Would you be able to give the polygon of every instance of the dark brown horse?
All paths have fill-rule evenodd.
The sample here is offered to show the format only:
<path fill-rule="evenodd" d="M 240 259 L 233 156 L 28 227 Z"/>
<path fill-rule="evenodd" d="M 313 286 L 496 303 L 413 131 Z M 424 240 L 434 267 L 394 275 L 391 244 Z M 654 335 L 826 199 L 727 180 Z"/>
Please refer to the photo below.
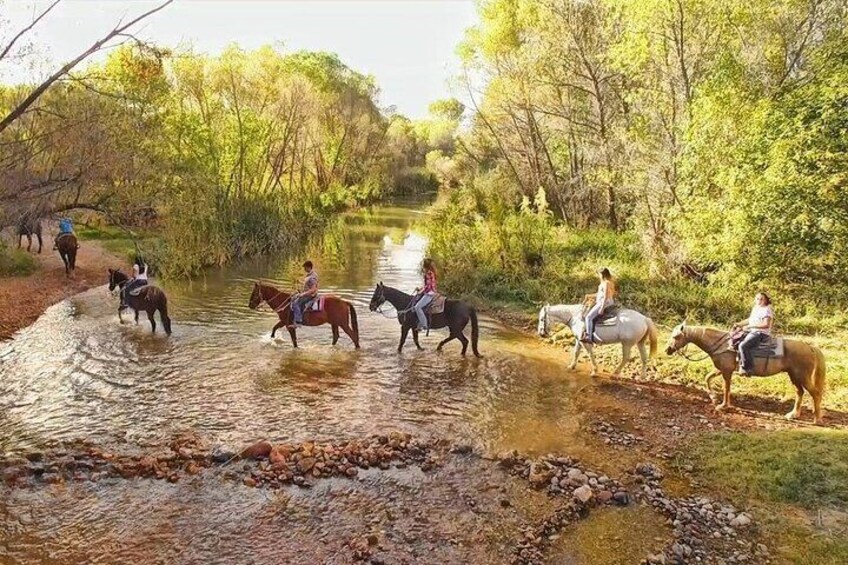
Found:
<path fill-rule="evenodd" d="M 478 348 L 479 331 L 476 310 L 466 302 L 458 300 L 446 300 L 443 313 L 431 315 L 430 328 L 435 329 L 447 327 L 450 332 L 449 336 L 438 344 L 437 351 L 441 350 L 444 345 L 454 339 L 458 339 L 462 344 L 462 355 L 466 354 L 469 341 L 464 335 L 464 329 L 471 321 L 471 344 L 474 355 L 481 358 Z M 370 311 L 376 311 L 384 302 L 389 302 L 398 313 L 398 320 L 401 325 L 401 337 L 397 352 L 401 352 L 410 330 L 412 330 L 414 342 L 418 349 L 423 349 L 418 342 L 418 319 L 411 307 L 413 296 L 391 287 L 385 286 L 381 281 L 375 289 L 370 304 Z"/>
<path fill-rule="evenodd" d="M 164 329 L 167 335 L 171 335 L 171 321 L 168 315 L 167 304 L 167 298 L 164 292 L 156 286 L 147 285 L 138 289 L 137 295 L 128 294 L 126 298 L 127 303 L 135 312 L 135 322 L 138 323 L 139 311 L 146 311 L 154 333 L 156 329 L 154 314 L 158 309 Z M 109 290 L 114 291 L 116 287 L 122 289 L 129 281 L 129 277 L 119 270 L 109 269 Z M 122 311 L 119 305 L 118 313 L 121 322 L 123 324 Z"/>
<path fill-rule="evenodd" d="M 339 327 L 351 338 L 356 348 L 360 349 L 357 315 L 353 304 L 338 297 L 329 295 L 323 298 L 325 307 L 319 312 L 309 310 L 304 312 L 304 326 L 317 326 L 329 323 L 331 326 L 334 346 L 339 341 Z M 261 284 L 257 282 L 254 286 L 248 305 L 250 309 L 256 309 L 263 300 L 276 312 L 280 320 L 272 329 L 271 337 L 273 338 L 277 330 L 283 327 L 293 325 L 293 316 L 290 304 L 292 295 L 278 290 L 272 286 Z M 297 347 L 296 329 L 288 327 L 293 346 Z"/>
<path fill-rule="evenodd" d="M 78 240 L 74 234 L 61 234 L 56 241 L 56 247 L 65 265 L 66 275 L 70 275 L 75 269 L 75 262 L 78 248 L 79 248 Z"/>
<path fill-rule="evenodd" d="M 28 240 L 27 252 L 31 251 L 32 243 L 32 236 L 35 235 L 38 241 L 38 254 L 40 254 L 43 246 L 42 233 L 42 226 L 41 219 L 34 214 L 27 213 L 21 217 L 17 225 L 17 232 L 19 240 L 18 248 L 22 247 L 22 239 L 25 235 Z"/>

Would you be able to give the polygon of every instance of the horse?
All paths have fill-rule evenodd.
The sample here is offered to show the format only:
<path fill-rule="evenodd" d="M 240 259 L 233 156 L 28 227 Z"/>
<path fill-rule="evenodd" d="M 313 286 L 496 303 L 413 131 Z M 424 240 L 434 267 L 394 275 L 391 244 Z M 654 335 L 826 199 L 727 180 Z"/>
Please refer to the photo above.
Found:
<path fill-rule="evenodd" d="M 444 345 L 454 339 L 458 339 L 462 344 L 462 355 L 466 355 L 469 340 L 465 336 L 463 332 L 469 321 L 471 322 L 471 344 L 473 353 L 477 357 L 482 357 L 478 350 L 479 330 L 476 310 L 466 302 L 458 300 L 446 300 L 443 313 L 433 314 L 429 325 L 431 329 L 438 329 L 448 327 L 450 332 L 449 336 L 438 344 L 436 350 L 440 351 Z M 382 304 L 388 302 L 397 310 L 398 320 L 401 325 L 401 336 L 397 351 L 401 352 L 411 329 L 414 343 L 419 350 L 423 350 L 418 341 L 418 318 L 410 306 L 414 297 L 390 286 L 385 286 L 381 281 L 375 289 L 370 302 L 370 308 L 372 312 L 377 311 Z"/>
<path fill-rule="evenodd" d="M 57 237 L 56 243 L 56 247 L 65 266 L 66 275 L 68 275 L 75 270 L 75 265 L 77 250 L 79 247 L 78 241 L 75 235 L 71 233 L 61 234 Z"/>
<path fill-rule="evenodd" d="M 651 319 L 634 310 L 621 309 L 616 316 L 617 320 L 615 325 L 595 325 L 595 335 L 600 339 L 599 344 L 621 343 L 622 347 L 622 359 L 612 376 L 619 377 L 623 366 L 630 361 L 632 348 L 635 344 L 638 348 L 642 365 L 642 379 L 646 378 L 648 358 L 656 355 L 658 343 L 658 330 Z M 589 356 L 592 366 L 591 376 L 597 376 L 598 368 L 593 352 L 593 344 L 581 342 L 580 337 L 583 332 L 584 324 L 582 312 L 584 304 L 558 305 L 547 304 L 541 308 L 538 317 L 538 334 L 545 338 L 549 333 L 551 320 L 567 324 L 576 338 L 570 370 L 575 369 L 581 348 L 585 348 Z M 646 349 L 646 343 L 650 343 L 650 354 Z"/>
<path fill-rule="evenodd" d="M 800 416 L 804 391 L 809 392 L 813 399 L 815 423 L 820 424 L 822 420 L 821 403 L 825 385 L 826 368 L 823 354 L 819 348 L 798 340 L 784 339 L 784 355 L 780 357 L 755 357 L 752 376 L 770 376 L 783 372 L 788 373 L 790 380 L 796 389 L 796 398 L 793 409 L 785 415 L 786 419 L 792 420 Z M 716 410 L 721 411 L 731 408 L 730 386 L 732 376 L 737 366 L 737 354 L 730 346 L 730 332 L 708 327 L 688 326 L 684 322 L 673 329 L 666 348 L 666 353 L 670 355 L 680 351 L 690 342 L 706 353 L 712 361 L 715 368 L 706 378 L 707 393 L 712 397 L 711 382 L 719 375 L 723 376 L 724 382 L 722 402 L 716 406 Z"/>
<path fill-rule="evenodd" d="M 28 240 L 27 252 L 31 252 L 32 242 L 32 236 L 35 235 L 38 241 L 38 254 L 41 254 L 43 245 L 42 234 L 42 226 L 41 219 L 33 214 L 23 214 L 17 224 L 18 246 L 19 250 L 22 245 L 22 239 L 25 235 Z"/>
<path fill-rule="evenodd" d="M 304 312 L 304 321 L 306 326 L 317 326 L 330 323 L 333 337 L 332 344 L 336 345 L 340 337 L 339 328 L 343 330 L 352 340 L 356 349 L 360 349 L 358 321 L 356 311 L 353 304 L 336 296 L 328 295 L 323 298 L 324 304 L 323 310 L 316 312 L 309 309 Z M 263 300 L 278 314 L 280 321 L 272 328 L 271 337 L 275 337 L 276 331 L 284 326 L 288 327 L 293 346 L 298 347 L 295 327 L 290 327 L 293 323 L 293 314 L 290 305 L 293 294 L 283 292 L 271 286 L 256 282 L 248 303 L 249 308 L 256 309 Z"/>
<path fill-rule="evenodd" d="M 168 315 L 167 298 L 164 291 L 153 285 L 146 285 L 137 290 L 137 295 L 128 294 L 125 301 L 135 312 L 135 322 L 138 323 L 140 310 L 146 311 L 152 328 L 152 332 L 156 333 L 156 325 L 154 314 L 158 309 L 161 321 L 167 335 L 171 336 L 171 320 Z M 109 269 L 109 290 L 114 291 L 116 287 L 122 290 L 129 281 L 128 276 L 119 270 Z M 121 323 L 123 323 L 121 306 L 119 306 L 118 312 Z"/>

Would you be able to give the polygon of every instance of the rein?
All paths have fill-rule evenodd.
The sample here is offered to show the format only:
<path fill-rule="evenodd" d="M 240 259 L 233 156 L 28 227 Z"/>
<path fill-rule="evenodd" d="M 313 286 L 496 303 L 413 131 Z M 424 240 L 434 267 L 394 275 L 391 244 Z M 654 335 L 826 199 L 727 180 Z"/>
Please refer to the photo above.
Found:
<path fill-rule="evenodd" d="M 290 304 L 294 295 L 290 295 L 289 298 L 284 300 L 281 306 L 275 308 L 270 301 L 275 299 L 279 296 L 285 294 L 277 289 L 273 289 L 276 294 L 270 298 L 266 298 L 262 297 L 264 301 L 268 304 L 270 308 L 278 314 L 286 309 Z M 265 288 L 270 288 L 269 286 Z"/>
<path fill-rule="evenodd" d="M 713 354 L 717 352 L 721 347 L 722 342 L 729 336 L 729 332 L 724 332 L 720 338 L 709 347 L 709 351 L 705 349 L 705 353 L 704 357 L 694 359 L 686 354 L 685 349 L 692 342 L 686 342 L 688 343 L 674 352 L 677 353 L 690 362 L 699 362 L 711 358 Z"/>

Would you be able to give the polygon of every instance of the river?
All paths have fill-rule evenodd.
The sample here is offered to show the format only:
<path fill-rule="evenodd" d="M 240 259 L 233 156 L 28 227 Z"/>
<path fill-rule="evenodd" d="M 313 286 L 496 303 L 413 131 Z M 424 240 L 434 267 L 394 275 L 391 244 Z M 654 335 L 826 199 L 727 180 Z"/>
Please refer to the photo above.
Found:
<path fill-rule="evenodd" d="M 414 203 L 376 207 L 341 216 L 307 248 L 287 257 L 265 258 L 214 271 L 190 282 L 165 284 L 174 326 L 173 336 L 153 335 L 143 314 L 139 325 L 118 323 L 115 298 L 100 286 L 49 308 L 39 320 L 0 346 L 0 450 L 39 449 L 81 437 L 116 450 L 163 444 L 177 433 L 192 431 L 216 443 L 239 446 L 255 441 L 335 441 L 394 431 L 470 444 L 478 453 L 491 454 L 513 449 L 528 453 L 571 453 L 600 464 L 606 460 L 579 431 L 587 416 L 573 399 L 593 381 L 583 373 L 566 373 L 563 352 L 481 315 L 481 359 L 460 356 L 456 340 L 436 354 L 443 330 L 421 338 L 426 351 L 416 351 L 410 341 L 402 355 L 395 353 L 400 331 L 391 309 L 381 314 L 367 311 L 377 281 L 411 291 L 420 282 L 419 267 L 427 244 L 418 227 L 424 208 Z M 113 563 L 228 562 L 232 563 L 349 562 L 344 540 L 365 530 L 380 530 L 388 562 L 508 562 L 503 552 L 519 526 L 551 511 L 553 503 L 481 461 L 457 458 L 431 474 L 411 469 L 366 473 L 355 481 L 329 480 L 311 489 L 270 493 L 221 482 L 210 476 L 176 484 L 143 480 L 6 491 L 0 506 L 0 561 L 52 563 L 84 562 Z M 299 329 L 299 349 L 293 349 L 286 331 L 269 338 L 276 316 L 266 308 L 253 311 L 246 307 L 254 280 L 289 288 L 300 275 L 299 265 L 307 256 L 315 262 L 323 291 L 351 300 L 358 311 L 362 348 L 356 352 L 345 334 L 333 347 L 329 326 Z M 566 562 L 590 562 L 565 547 Z M 470 492 L 478 501 L 469 507 L 460 502 Z M 645 555 L 636 547 L 632 559 Z"/>

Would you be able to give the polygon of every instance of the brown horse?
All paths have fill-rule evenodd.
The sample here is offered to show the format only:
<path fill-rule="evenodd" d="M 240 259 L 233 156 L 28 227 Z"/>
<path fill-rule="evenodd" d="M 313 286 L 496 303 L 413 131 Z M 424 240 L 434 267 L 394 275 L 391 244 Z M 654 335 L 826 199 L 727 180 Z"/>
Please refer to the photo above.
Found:
<path fill-rule="evenodd" d="M 327 323 L 331 325 L 334 346 L 339 340 L 339 327 L 352 339 L 356 349 L 360 349 L 357 315 L 353 304 L 335 296 L 324 296 L 324 309 L 319 312 L 309 310 L 304 312 L 304 325 L 311 326 L 319 326 Z M 284 326 L 290 326 L 293 322 L 292 310 L 290 306 L 292 295 L 278 290 L 272 286 L 261 284 L 257 282 L 254 286 L 248 305 L 250 309 L 256 309 L 263 300 L 278 314 L 280 321 L 272 328 L 271 337 L 275 336 L 276 331 Z M 296 329 L 288 327 L 293 346 L 297 347 Z"/>
<path fill-rule="evenodd" d="M 786 415 L 786 419 L 795 419 L 800 415 L 804 390 L 808 391 L 813 398 L 815 423 L 822 423 L 821 403 L 825 385 L 826 370 L 824 356 L 819 348 L 797 340 L 784 339 L 784 353 L 783 357 L 755 358 L 753 376 L 770 376 L 783 372 L 787 372 L 796 390 L 796 399 L 793 409 Z M 706 353 L 711 359 L 716 369 L 706 377 L 706 390 L 712 397 L 711 386 L 712 380 L 721 374 L 724 379 L 723 400 L 715 409 L 724 410 L 731 407 L 730 386 L 732 376 L 737 366 L 736 352 L 729 346 L 731 333 L 713 328 L 694 326 L 686 326 L 684 321 L 672 331 L 666 350 L 669 355 L 679 351 L 688 344 L 692 343 Z"/>
<path fill-rule="evenodd" d="M 19 250 L 22 245 L 22 239 L 25 235 L 28 240 L 27 252 L 31 251 L 33 234 L 37 237 L 38 245 L 38 254 L 41 254 L 43 245 L 42 234 L 42 228 L 41 219 L 34 214 L 23 214 L 17 225 L 18 243 Z"/>
<path fill-rule="evenodd" d="M 135 322 L 138 323 L 139 311 L 143 310 L 147 312 L 153 334 L 157 330 L 154 315 L 158 309 L 164 329 L 167 335 L 171 335 L 171 321 L 168 315 L 167 298 L 164 292 L 156 286 L 147 285 L 140 288 L 137 295 L 128 294 L 126 298 L 127 303 L 135 312 Z M 109 290 L 114 291 L 116 287 L 122 289 L 129 281 L 128 276 L 119 270 L 109 269 Z M 122 311 L 119 305 L 119 319 L 123 324 Z"/>
<path fill-rule="evenodd" d="M 79 248 L 78 240 L 74 234 L 61 234 L 56 241 L 56 247 L 65 265 L 66 275 L 70 275 L 75 269 L 75 262 L 78 248 Z"/>

